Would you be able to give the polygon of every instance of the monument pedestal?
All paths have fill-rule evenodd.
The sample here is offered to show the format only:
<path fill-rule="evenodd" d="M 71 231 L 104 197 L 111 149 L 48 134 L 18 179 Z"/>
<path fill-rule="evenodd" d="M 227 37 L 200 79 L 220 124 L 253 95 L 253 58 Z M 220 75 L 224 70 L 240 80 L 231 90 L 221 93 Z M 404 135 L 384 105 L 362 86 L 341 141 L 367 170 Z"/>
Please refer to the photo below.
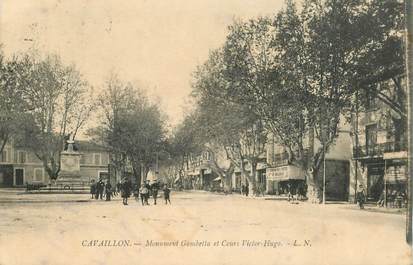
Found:
<path fill-rule="evenodd" d="M 80 170 L 80 158 L 81 154 L 73 149 L 74 141 L 68 141 L 68 146 L 67 150 L 63 151 L 60 158 L 61 165 L 61 169 L 56 183 L 59 184 L 65 183 L 63 184 L 77 184 L 82 181 Z"/>

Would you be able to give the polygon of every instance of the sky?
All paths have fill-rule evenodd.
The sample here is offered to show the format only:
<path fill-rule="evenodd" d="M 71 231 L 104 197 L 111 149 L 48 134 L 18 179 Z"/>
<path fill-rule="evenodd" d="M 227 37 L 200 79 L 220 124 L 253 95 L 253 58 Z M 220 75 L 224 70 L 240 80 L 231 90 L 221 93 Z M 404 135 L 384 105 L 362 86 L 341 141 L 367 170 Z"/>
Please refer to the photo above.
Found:
<path fill-rule="evenodd" d="M 283 5 L 284 0 L 73 0 L 0 0 L 0 41 L 7 56 L 34 48 L 43 53 L 54 53 L 59 55 L 66 64 L 73 63 L 94 88 L 98 90 L 102 88 L 105 78 L 112 72 L 116 72 L 123 80 L 133 82 L 146 89 L 151 96 L 159 98 L 163 109 L 169 118 L 170 125 L 175 125 L 182 120 L 184 113 L 188 111 L 188 97 L 190 93 L 191 73 L 207 59 L 209 51 L 219 47 L 224 43 L 228 25 L 236 18 L 248 18 L 275 14 Z"/>

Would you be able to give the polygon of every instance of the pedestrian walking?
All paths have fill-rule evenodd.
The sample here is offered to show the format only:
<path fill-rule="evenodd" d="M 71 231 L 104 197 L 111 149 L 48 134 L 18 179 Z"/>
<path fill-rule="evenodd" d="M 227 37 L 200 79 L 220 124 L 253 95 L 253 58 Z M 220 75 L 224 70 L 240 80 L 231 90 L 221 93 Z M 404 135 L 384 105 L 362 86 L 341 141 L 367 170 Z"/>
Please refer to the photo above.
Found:
<path fill-rule="evenodd" d="M 170 197 L 170 190 L 167 185 L 164 185 L 164 189 L 163 189 L 165 204 L 168 204 L 168 201 L 170 205 L 171 204 Z"/>
<path fill-rule="evenodd" d="M 289 181 L 287 185 L 288 197 L 288 201 L 289 203 L 292 199 L 294 202 L 294 198 L 292 190 L 292 185 Z"/>
<path fill-rule="evenodd" d="M 365 192 L 364 188 L 362 184 L 359 185 L 359 190 L 357 192 L 357 201 L 360 208 L 360 209 L 364 209 L 364 205 L 366 198 Z"/>
<path fill-rule="evenodd" d="M 245 186 L 245 196 L 248 197 L 249 193 L 249 183 L 247 182 Z"/>
<path fill-rule="evenodd" d="M 96 190 L 96 184 L 94 179 L 91 180 L 90 191 L 91 197 L 92 199 L 95 198 Z"/>
<path fill-rule="evenodd" d="M 109 180 L 107 180 L 107 182 L 105 186 L 106 200 L 106 201 L 110 201 L 111 200 L 112 192 L 112 185 L 111 185 Z"/>
<path fill-rule="evenodd" d="M 128 205 L 128 198 L 130 197 L 131 193 L 131 185 L 130 181 L 126 178 L 125 178 L 121 186 L 121 196 L 123 200 L 123 204 L 126 205 Z"/>
<path fill-rule="evenodd" d="M 116 189 L 118 194 L 121 194 L 122 184 L 122 183 L 119 179 L 119 181 L 116 185 Z"/>
<path fill-rule="evenodd" d="M 139 188 L 138 184 L 135 184 L 133 190 L 133 194 L 136 201 L 138 201 L 139 197 Z"/>
<path fill-rule="evenodd" d="M 103 196 L 104 188 L 105 185 L 102 179 L 100 178 L 96 185 L 96 195 L 95 199 L 99 199 L 99 197 L 102 201 L 103 200 Z"/>
<path fill-rule="evenodd" d="M 149 198 L 152 192 L 151 189 L 150 181 L 148 180 L 145 181 L 145 186 L 148 192 L 147 191 L 145 200 L 147 204 L 148 205 L 149 205 L 148 200 L 149 202 Z"/>
<path fill-rule="evenodd" d="M 154 203 L 155 206 L 157 203 L 157 199 L 159 187 L 159 184 L 156 180 L 151 186 L 151 192 L 153 197 Z"/>
<path fill-rule="evenodd" d="M 139 192 L 140 193 L 142 206 L 147 205 L 149 205 L 148 200 L 148 196 L 147 196 L 149 192 L 149 191 L 146 186 L 145 184 L 142 184 L 140 189 Z"/>

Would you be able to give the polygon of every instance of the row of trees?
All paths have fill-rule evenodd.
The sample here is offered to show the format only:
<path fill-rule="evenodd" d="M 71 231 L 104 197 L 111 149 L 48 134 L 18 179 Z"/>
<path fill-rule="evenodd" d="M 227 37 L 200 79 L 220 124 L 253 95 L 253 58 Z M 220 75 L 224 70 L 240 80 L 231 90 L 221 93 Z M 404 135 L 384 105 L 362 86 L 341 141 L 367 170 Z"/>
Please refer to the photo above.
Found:
<path fill-rule="evenodd" d="M 90 87 L 73 65 L 68 66 L 63 64 L 57 56 L 49 56 L 43 57 L 33 54 L 24 54 L 7 59 L 0 52 L 0 154 L 3 154 L 3 150 L 8 142 L 13 141 L 18 145 L 24 146 L 30 150 L 41 160 L 46 171 L 51 179 L 56 179 L 60 171 L 60 153 L 63 149 L 65 140 L 70 135 L 74 138 L 87 119 L 93 106 L 90 99 Z"/>
<path fill-rule="evenodd" d="M 231 163 L 226 172 L 217 170 L 226 184 L 234 166 L 240 168 L 243 176 L 248 179 L 251 189 L 255 188 L 257 162 L 264 149 L 267 133 L 271 133 L 286 150 L 289 162 L 307 172 L 308 184 L 320 192 L 318 173 L 323 158 L 338 136 L 340 123 L 359 107 L 364 106 L 362 100 L 371 95 L 380 100 L 401 117 L 401 123 L 406 120 L 406 108 L 402 101 L 403 95 L 391 98 L 377 83 L 392 79 L 399 94 L 404 94 L 399 77 L 404 73 L 403 48 L 403 32 L 404 28 L 403 3 L 395 0 L 384 1 L 376 0 L 304 0 L 299 10 L 293 0 L 289 0 L 277 16 L 235 21 L 229 28 L 229 32 L 223 46 L 211 52 L 207 61 L 194 72 L 193 92 L 197 107 L 191 119 L 196 119 L 198 139 L 205 147 L 214 143 L 224 149 Z M 245 171 L 244 160 L 252 166 L 250 172 Z M 315 139 L 321 144 L 318 148 L 314 148 Z M 303 144 L 308 138 L 310 146 Z"/>

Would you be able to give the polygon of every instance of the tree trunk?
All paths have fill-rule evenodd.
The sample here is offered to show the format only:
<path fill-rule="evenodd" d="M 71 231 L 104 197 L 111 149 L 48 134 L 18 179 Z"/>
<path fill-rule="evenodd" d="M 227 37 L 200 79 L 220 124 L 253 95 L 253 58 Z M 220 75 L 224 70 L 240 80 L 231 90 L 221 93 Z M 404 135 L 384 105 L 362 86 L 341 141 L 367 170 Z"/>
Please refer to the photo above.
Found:
<path fill-rule="evenodd" d="M 225 193 L 231 193 L 232 191 L 232 183 L 231 178 L 230 178 L 226 176 L 222 179 L 223 183 L 223 188 Z"/>
<path fill-rule="evenodd" d="M 318 174 L 318 170 L 314 170 L 310 169 L 311 170 L 307 170 L 307 187 L 308 185 L 307 192 L 307 197 L 310 202 L 315 203 L 321 203 L 322 201 L 322 192 L 321 187 L 318 182 L 317 179 Z"/>
<path fill-rule="evenodd" d="M 232 164 L 229 169 L 225 172 L 225 174 L 224 178 L 221 177 L 222 182 L 223 180 L 223 184 L 224 192 L 227 193 L 231 194 L 232 192 L 232 175 L 234 171 L 234 168 Z"/>
<path fill-rule="evenodd" d="M 140 167 L 141 169 L 141 184 L 142 184 L 146 181 L 147 177 L 147 174 L 149 170 L 148 171 L 146 167 L 142 162 Z"/>
<path fill-rule="evenodd" d="M 6 144 L 7 144 L 8 139 L 8 135 L 4 136 L 1 140 L 0 151 L 0 155 L 1 155 L 4 149 Z"/>
<path fill-rule="evenodd" d="M 407 30 L 406 39 L 407 47 L 406 58 L 407 66 L 408 72 L 407 70 L 408 87 L 411 88 L 413 84 L 413 62 L 413 51 L 412 47 L 413 43 L 413 14 L 412 16 L 413 9 L 413 5 L 412 1 L 405 1 L 406 25 Z M 413 195 L 412 184 L 413 186 L 412 179 L 413 164 L 410 158 L 408 165 L 408 172 L 411 174 L 408 178 L 407 190 L 408 192 L 408 204 L 406 228 L 406 239 L 409 244 L 412 245 L 412 197 Z M 411 89 L 408 89 L 408 109 L 407 113 L 411 113 L 412 111 L 413 98 Z M 412 135 L 410 130 L 408 140 L 408 147 L 409 157 L 412 157 L 413 144 L 411 135 Z M 406 128 L 411 128 L 413 124 L 413 120 L 412 115 L 408 115 L 408 127 Z"/>
<path fill-rule="evenodd" d="M 139 187 L 139 185 L 141 182 L 142 177 L 141 174 L 141 167 L 135 163 L 133 163 L 132 167 L 134 178 L 135 176 L 136 183 Z"/>
<path fill-rule="evenodd" d="M 257 188 L 256 181 L 257 169 L 256 171 L 257 165 L 257 163 L 252 163 L 251 166 L 251 172 L 252 173 L 248 174 L 249 190 L 249 196 L 256 196 Z"/>

